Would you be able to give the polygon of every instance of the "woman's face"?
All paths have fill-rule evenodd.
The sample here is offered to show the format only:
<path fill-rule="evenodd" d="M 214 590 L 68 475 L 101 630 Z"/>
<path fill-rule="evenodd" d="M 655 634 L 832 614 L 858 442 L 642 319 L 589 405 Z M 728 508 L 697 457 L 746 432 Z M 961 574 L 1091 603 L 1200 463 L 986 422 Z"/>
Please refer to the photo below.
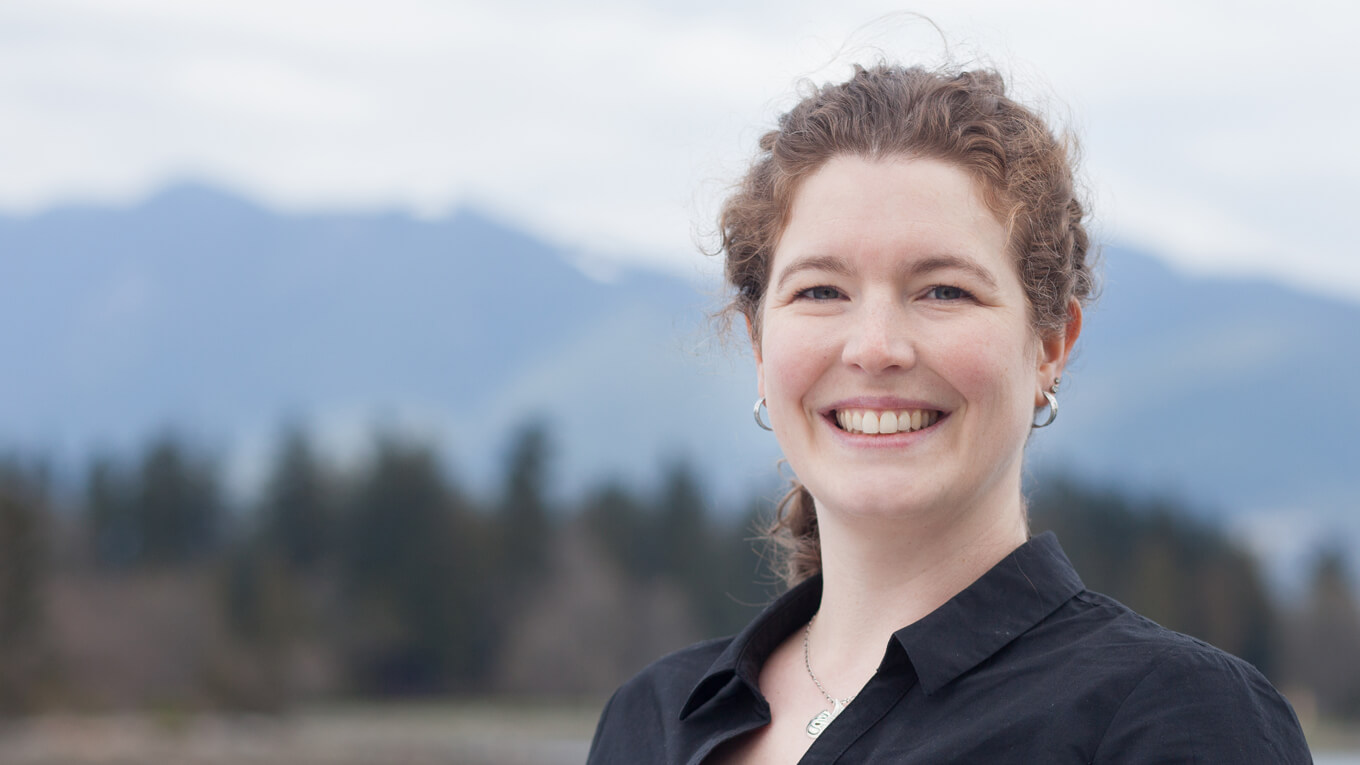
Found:
<path fill-rule="evenodd" d="M 1041 342 L 1032 329 L 1025 293 L 1006 249 L 1006 231 L 980 197 L 970 177 L 955 166 L 938 160 L 897 158 L 880 162 L 847 156 L 834 158 L 803 182 L 795 195 L 786 229 L 774 253 L 757 342 L 758 386 L 784 454 L 823 512 L 875 515 L 1019 511 L 1022 452 L 1036 407 L 1060 370 L 1070 344 L 1059 338 Z"/>

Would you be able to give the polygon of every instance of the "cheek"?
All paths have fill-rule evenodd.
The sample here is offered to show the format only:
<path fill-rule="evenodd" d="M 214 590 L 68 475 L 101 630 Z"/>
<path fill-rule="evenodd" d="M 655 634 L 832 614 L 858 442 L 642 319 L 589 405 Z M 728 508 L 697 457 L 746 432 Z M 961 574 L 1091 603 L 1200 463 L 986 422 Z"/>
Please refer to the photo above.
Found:
<path fill-rule="evenodd" d="M 836 355 L 828 343 L 818 341 L 816 334 L 808 328 L 803 329 L 783 323 L 767 323 L 762 336 L 762 354 L 761 373 L 767 405 L 773 408 L 783 405 L 781 399 L 800 397 L 810 389 Z"/>
<path fill-rule="evenodd" d="M 952 378 L 965 398 L 998 412 L 1007 412 L 1022 420 L 1032 395 L 1034 372 L 1033 344 L 1026 334 L 1009 331 L 980 331 L 952 343 L 949 363 L 952 370 Z"/>

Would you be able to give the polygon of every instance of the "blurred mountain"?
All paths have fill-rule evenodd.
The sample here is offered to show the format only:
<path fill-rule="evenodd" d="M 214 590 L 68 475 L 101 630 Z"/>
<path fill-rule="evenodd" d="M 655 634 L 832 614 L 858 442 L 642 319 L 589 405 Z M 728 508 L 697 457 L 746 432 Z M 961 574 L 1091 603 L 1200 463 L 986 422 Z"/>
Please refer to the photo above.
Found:
<path fill-rule="evenodd" d="M 396 213 L 281 215 L 212 188 L 179 185 L 128 209 L 65 207 L 27 218 L 0 218 L 0 445 L 81 459 L 93 448 L 135 445 L 160 427 L 176 426 L 210 438 L 244 475 L 269 452 L 281 421 L 302 420 L 339 452 L 359 448 L 375 425 L 416 429 L 444 447 L 464 484 L 492 488 L 509 432 L 528 419 L 544 419 L 555 436 L 558 485 L 567 493 L 609 475 L 646 485 L 667 459 L 686 458 L 728 496 L 774 484 L 777 448 L 749 419 L 755 381 L 740 338 L 721 338 L 706 317 L 719 304 L 718 291 L 659 274 L 623 271 L 603 282 L 573 265 L 580 257 L 469 210 L 431 222 Z M 1269 283 L 1186 276 L 1145 255 L 1114 249 L 1106 251 L 1106 294 L 1088 314 L 1079 359 L 1064 381 L 1061 418 L 1032 440 L 1031 466 L 1115 481 L 1144 493 L 1184 496 L 1278 546 L 1341 530 L 1359 539 L 1360 476 L 1351 434 L 1360 431 L 1360 402 L 1351 383 L 1360 371 L 1360 307 Z"/>
<path fill-rule="evenodd" d="M 131 209 L 63 208 L 28 218 L 0 218 L 0 357 L 0 443 L 78 458 L 92 446 L 125 449 L 158 428 L 173 427 L 206 437 L 235 461 L 262 461 L 283 420 L 301 420 L 342 452 L 360 447 L 375 427 L 413 429 L 446 447 L 457 473 L 476 488 L 489 487 L 511 429 L 532 418 L 546 420 L 556 437 L 560 489 L 569 492 L 607 472 L 648 482 L 665 459 L 688 455 L 730 490 L 747 489 L 741 466 L 760 465 L 753 481 L 766 481 L 778 452 L 748 423 L 753 373 L 735 371 L 737 354 L 699 352 L 719 339 L 705 319 L 717 300 L 680 279 L 649 273 L 622 273 L 606 284 L 571 266 L 569 254 L 471 211 L 428 222 L 397 214 L 279 215 L 212 188 L 179 185 Z"/>

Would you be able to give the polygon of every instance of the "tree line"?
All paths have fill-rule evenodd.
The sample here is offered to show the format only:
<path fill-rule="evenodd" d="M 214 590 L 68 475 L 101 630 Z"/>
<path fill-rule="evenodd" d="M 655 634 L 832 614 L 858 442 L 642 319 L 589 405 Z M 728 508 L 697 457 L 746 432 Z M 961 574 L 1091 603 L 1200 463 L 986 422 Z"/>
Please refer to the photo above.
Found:
<path fill-rule="evenodd" d="M 769 518 L 773 498 L 754 496 L 738 507 L 715 507 L 696 471 L 677 459 L 649 489 L 609 480 L 565 501 L 552 490 L 552 434 L 531 424 L 510 439 L 496 492 L 476 497 L 452 479 L 437 448 L 411 438 L 380 433 L 365 460 L 342 468 L 322 456 L 302 429 L 281 436 L 264 484 L 249 502 L 231 501 L 218 463 L 187 439 L 161 435 L 134 454 L 97 456 L 72 486 L 61 487 L 40 459 L 0 458 L 0 712 L 151 706 L 276 710 L 321 698 L 504 694 L 599 697 L 655 657 L 696 640 L 736 632 L 780 590 L 754 529 Z M 1030 500 L 1034 530 L 1055 529 L 1085 582 L 1168 626 L 1204 639 L 1255 663 L 1300 706 L 1333 717 L 1360 718 L 1360 612 L 1342 551 L 1321 551 L 1304 594 L 1288 599 L 1269 590 L 1251 553 L 1174 501 L 1143 499 L 1058 476 L 1039 480 Z"/>

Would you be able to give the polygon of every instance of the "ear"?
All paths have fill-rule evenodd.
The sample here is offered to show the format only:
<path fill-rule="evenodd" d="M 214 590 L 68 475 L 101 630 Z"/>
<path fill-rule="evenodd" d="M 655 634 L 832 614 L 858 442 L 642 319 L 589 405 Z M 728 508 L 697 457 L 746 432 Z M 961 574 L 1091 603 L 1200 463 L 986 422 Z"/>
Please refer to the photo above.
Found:
<path fill-rule="evenodd" d="M 1068 320 L 1063 328 L 1041 339 L 1039 363 L 1037 369 L 1035 407 L 1043 406 L 1045 402 L 1042 392 L 1050 389 L 1056 380 L 1062 376 L 1073 347 L 1082 329 L 1083 313 L 1079 300 L 1071 299 L 1067 308 Z"/>
<path fill-rule="evenodd" d="M 763 361 L 759 339 L 749 316 L 744 316 L 750 339 L 756 365 L 757 377 L 757 392 L 759 397 L 765 397 L 764 386 Z"/>

